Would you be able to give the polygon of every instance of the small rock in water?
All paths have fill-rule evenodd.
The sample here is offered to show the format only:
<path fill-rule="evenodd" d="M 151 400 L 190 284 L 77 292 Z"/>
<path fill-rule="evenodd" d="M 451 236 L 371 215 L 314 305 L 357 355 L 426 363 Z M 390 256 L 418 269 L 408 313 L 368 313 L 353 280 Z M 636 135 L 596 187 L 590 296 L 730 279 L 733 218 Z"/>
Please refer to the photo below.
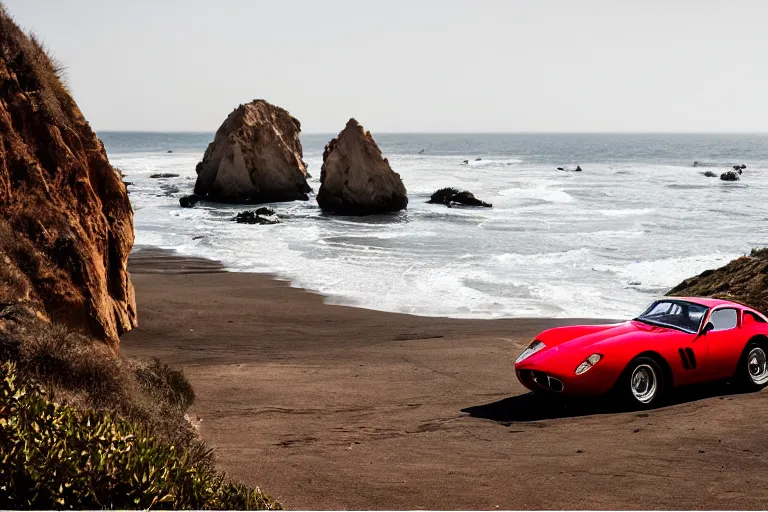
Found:
<path fill-rule="evenodd" d="M 463 160 L 462 164 L 463 163 L 464 164 L 468 164 L 469 162 L 469 160 Z"/>
<path fill-rule="evenodd" d="M 181 207 L 186 208 L 190 208 L 192 207 L 201 200 L 202 200 L 202 196 L 197 195 L 194 194 L 190 195 L 184 196 L 178 199 Z"/>
<path fill-rule="evenodd" d="M 578 164 L 575 170 L 575 172 L 582 172 L 582 169 Z"/>
<path fill-rule="evenodd" d="M 271 224 L 278 224 L 280 221 L 273 209 L 262 207 L 255 210 L 247 210 L 239 213 L 232 219 L 239 223 L 268 225 Z"/>
<path fill-rule="evenodd" d="M 422 154 L 426 151 L 423 149 L 422 149 L 418 152 L 418 154 Z"/>
<path fill-rule="evenodd" d="M 562 167 L 557 167 L 557 170 L 561 171 L 565 171 L 566 170 Z"/>
<path fill-rule="evenodd" d="M 641 285 L 641 282 L 637 281 L 631 281 L 627 284 L 630 286 L 637 286 Z"/>
<path fill-rule="evenodd" d="M 151 178 L 157 179 L 160 178 L 172 178 L 181 176 L 179 174 L 169 173 L 157 173 L 149 176 Z"/>
<path fill-rule="evenodd" d="M 492 207 L 492 204 L 484 202 L 476 198 L 471 192 L 465 191 L 460 191 L 452 187 L 448 187 L 439 190 L 433 193 L 428 203 L 439 204 L 443 204 L 450 207 L 454 204 L 469 206 Z"/>
<path fill-rule="evenodd" d="M 737 171 L 741 171 L 746 169 L 746 165 L 745 164 L 741 164 L 739 165 L 735 165 L 734 164 L 733 169 Z"/>
<path fill-rule="evenodd" d="M 174 194 L 179 193 L 179 188 L 175 185 L 170 184 L 172 185 L 166 185 L 161 187 L 161 188 L 164 192 L 166 196 L 171 196 Z"/>
<path fill-rule="evenodd" d="M 483 159 L 481 158 L 476 158 L 475 161 L 480 161 Z"/>
<path fill-rule="evenodd" d="M 724 181 L 738 181 L 740 178 L 740 174 L 735 171 L 728 171 L 720 175 L 720 179 Z"/>
<path fill-rule="evenodd" d="M 719 176 L 715 173 L 711 171 L 707 171 L 702 173 L 702 175 L 706 177 L 717 177 Z"/>
<path fill-rule="evenodd" d="M 171 150 L 167 150 L 167 153 L 173 153 L 173 151 Z"/>

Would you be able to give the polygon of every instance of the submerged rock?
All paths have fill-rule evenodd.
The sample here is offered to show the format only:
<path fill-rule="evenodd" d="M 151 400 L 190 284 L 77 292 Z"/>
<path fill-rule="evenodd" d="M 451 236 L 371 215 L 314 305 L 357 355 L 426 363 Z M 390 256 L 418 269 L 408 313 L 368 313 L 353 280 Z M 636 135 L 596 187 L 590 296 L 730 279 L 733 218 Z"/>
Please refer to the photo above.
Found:
<path fill-rule="evenodd" d="M 715 172 L 709 171 L 708 171 L 701 173 L 703 176 L 708 177 L 718 177 L 718 176 Z"/>
<path fill-rule="evenodd" d="M 179 174 L 171 173 L 157 173 L 149 176 L 149 178 L 157 179 L 164 178 L 172 178 L 181 176 Z"/>
<path fill-rule="evenodd" d="M 465 191 L 461 191 L 451 187 L 439 189 L 439 190 L 433 193 L 428 203 L 439 204 L 443 204 L 450 207 L 455 204 L 467 206 L 486 207 L 492 207 L 492 204 L 484 202 L 476 198 L 471 192 Z"/>
<path fill-rule="evenodd" d="M 218 130 L 214 140 L 208 147 L 201 162 L 197 166 L 196 171 L 198 175 L 195 187 L 195 193 L 214 201 L 243 204 L 306 200 L 311 189 L 306 180 L 307 173 L 299 138 L 300 123 L 285 110 L 262 100 L 255 100 L 250 103 L 241 105 L 230 114 Z"/>
<path fill-rule="evenodd" d="M 194 206 L 203 199 L 200 195 L 192 194 L 179 198 L 179 203 L 181 207 L 186 208 L 190 208 Z"/>
<path fill-rule="evenodd" d="M 724 181 L 738 181 L 740 178 L 740 173 L 739 173 L 735 171 L 728 171 L 720 175 L 720 179 Z"/>
<path fill-rule="evenodd" d="M 669 291 L 667 295 L 678 296 L 696 296 L 711 297 L 737 301 L 759 310 L 764 313 L 768 312 L 768 248 L 752 250 L 751 254 L 735 259 L 723 267 L 715 270 L 708 270 L 697 276 L 687 279 Z"/>
<path fill-rule="evenodd" d="M 256 210 L 249 210 L 238 213 L 233 219 L 235 221 L 239 223 L 267 225 L 281 223 L 277 214 L 270 208 L 263 207 Z"/>
<path fill-rule="evenodd" d="M 398 174 L 392 170 L 387 159 L 382 157 L 381 152 L 371 135 L 354 119 L 350 119 L 343 131 L 326 146 L 324 153 L 320 180 L 321 184 L 317 197 L 318 204 L 323 211 L 347 215 L 364 215 L 385 213 L 398 211 L 407 207 L 408 201 L 406 190 Z"/>
<path fill-rule="evenodd" d="M 173 196 L 173 194 L 179 193 L 179 189 L 178 186 L 171 184 L 167 184 L 160 187 L 163 191 L 165 195 L 169 197 Z"/>
<path fill-rule="evenodd" d="M 45 319 L 88 334 L 104 341 L 116 351 L 119 345 L 119 335 L 137 326 L 134 290 L 126 267 L 134 239 L 132 208 L 120 172 L 111 166 L 102 143 L 93 131 L 60 78 L 58 68 L 38 41 L 27 36 L 0 7 L 0 192 L 0 308 L 26 310 L 34 318 Z M 0 319 L 0 332 L 4 323 L 15 319 L 8 315 Z"/>

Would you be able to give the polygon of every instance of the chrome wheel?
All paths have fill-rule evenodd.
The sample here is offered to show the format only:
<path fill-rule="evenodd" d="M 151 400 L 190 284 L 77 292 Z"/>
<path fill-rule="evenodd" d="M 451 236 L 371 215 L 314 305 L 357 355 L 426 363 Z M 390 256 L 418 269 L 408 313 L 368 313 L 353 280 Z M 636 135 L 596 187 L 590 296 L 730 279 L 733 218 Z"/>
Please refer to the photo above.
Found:
<path fill-rule="evenodd" d="M 657 391 L 657 377 L 656 372 L 649 364 L 640 364 L 633 371 L 630 381 L 631 390 L 635 399 L 644 404 L 649 404 L 655 398 Z"/>
<path fill-rule="evenodd" d="M 761 385 L 768 383 L 768 358 L 765 351 L 760 347 L 754 347 L 749 351 L 747 358 L 747 368 L 749 377 L 754 384 Z"/>

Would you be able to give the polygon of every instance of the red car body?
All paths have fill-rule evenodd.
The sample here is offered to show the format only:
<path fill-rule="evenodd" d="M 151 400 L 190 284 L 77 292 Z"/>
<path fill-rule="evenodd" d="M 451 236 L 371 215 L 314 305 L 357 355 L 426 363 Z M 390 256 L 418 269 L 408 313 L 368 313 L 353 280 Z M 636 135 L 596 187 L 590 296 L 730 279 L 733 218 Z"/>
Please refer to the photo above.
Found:
<path fill-rule="evenodd" d="M 602 395 L 612 389 L 630 363 L 638 357 L 649 356 L 661 362 L 667 374 L 667 387 L 676 387 L 733 377 L 748 343 L 755 340 L 768 340 L 768 318 L 760 312 L 741 304 L 729 301 L 704 298 L 685 298 L 669 297 L 673 301 L 680 301 L 708 308 L 695 332 L 686 332 L 678 329 L 654 325 L 635 320 L 610 325 L 586 325 L 559 327 L 542 332 L 535 340 L 545 344 L 544 348 L 515 364 L 516 374 L 522 384 L 533 391 L 547 391 L 565 395 L 585 396 Z M 707 332 L 703 329 L 715 311 L 726 308 L 736 309 L 737 325 L 729 330 Z M 575 370 L 593 354 L 602 356 L 597 363 L 584 373 L 577 375 Z"/>

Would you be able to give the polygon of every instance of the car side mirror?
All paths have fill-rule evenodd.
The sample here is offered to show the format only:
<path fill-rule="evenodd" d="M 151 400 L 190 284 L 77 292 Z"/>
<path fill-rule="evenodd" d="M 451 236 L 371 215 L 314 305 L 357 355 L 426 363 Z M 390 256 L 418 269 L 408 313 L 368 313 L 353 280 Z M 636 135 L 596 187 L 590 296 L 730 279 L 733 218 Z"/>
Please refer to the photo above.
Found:
<path fill-rule="evenodd" d="M 713 330 L 714 330 L 715 327 L 713 323 L 711 322 L 707 322 L 701 332 L 701 335 L 705 335 L 709 332 Z"/>

